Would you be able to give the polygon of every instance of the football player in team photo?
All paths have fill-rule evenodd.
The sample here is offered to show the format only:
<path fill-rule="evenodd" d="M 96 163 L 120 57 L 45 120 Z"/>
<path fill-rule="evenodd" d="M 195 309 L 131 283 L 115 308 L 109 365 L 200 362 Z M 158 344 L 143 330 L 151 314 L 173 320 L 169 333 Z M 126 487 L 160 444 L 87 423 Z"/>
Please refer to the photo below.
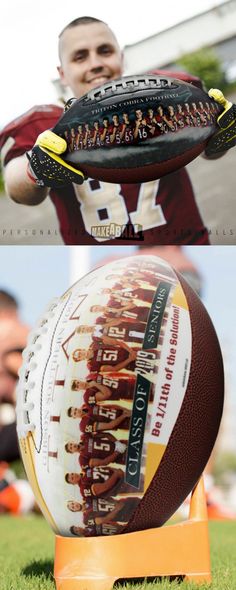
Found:
<path fill-rule="evenodd" d="M 86 381 L 77 380 L 73 380 L 71 386 L 72 391 L 79 391 L 84 390 L 83 399 L 86 404 L 91 405 L 108 400 L 133 399 L 134 389 L 135 389 L 136 377 L 131 375 L 127 376 L 121 373 L 117 373 L 106 375 L 100 373 L 92 373 L 88 377 Z"/>
<path fill-rule="evenodd" d="M 125 464 L 126 457 L 127 441 L 125 440 L 118 440 L 109 432 L 102 433 L 99 433 L 92 435 L 87 434 L 83 435 L 81 441 L 78 443 L 70 442 L 66 443 L 65 448 L 66 452 L 73 454 L 79 452 L 79 456 L 78 460 L 81 467 L 93 467 L 105 465 L 112 463 Z"/>
<path fill-rule="evenodd" d="M 119 427 L 123 429 L 128 429 L 130 425 L 131 410 L 120 406 L 106 405 L 107 406 L 99 405 L 87 406 L 85 405 L 79 408 L 75 407 L 70 407 L 67 412 L 68 416 L 74 419 L 80 419 L 79 427 L 82 433 L 96 433 L 100 431 L 117 429 Z"/>

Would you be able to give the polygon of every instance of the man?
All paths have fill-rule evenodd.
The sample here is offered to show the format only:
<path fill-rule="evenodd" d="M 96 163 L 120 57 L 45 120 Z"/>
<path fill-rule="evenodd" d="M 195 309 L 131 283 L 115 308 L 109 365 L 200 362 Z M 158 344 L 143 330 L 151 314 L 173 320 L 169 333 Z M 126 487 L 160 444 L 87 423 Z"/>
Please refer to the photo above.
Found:
<path fill-rule="evenodd" d="M 123 301 L 127 301 L 136 299 L 140 301 L 148 303 L 152 303 L 156 290 L 154 286 L 149 285 L 145 282 L 128 280 L 124 277 L 117 275 L 117 281 L 114 285 L 112 289 L 106 288 L 102 289 L 101 293 L 106 295 L 111 294 L 111 297 L 108 303 L 117 297 L 122 297 Z M 116 279 L 115 275 L 111 275 L 106 279 L 112 278 Z"/>
<path fill-rule="evenodd" d="M 159 351 L 155 350 L 145 350 L 136 348 L 132 348 L 126 343 L 121 340 L 119 342 L 119 346 L 117 346 L 117 340 L 105 336 L 100 338 L 93 337 L 93 341 L 88 349 L 75 349 L 72 353 L 72 359 L 76 362 L 87 361 L 87 365 L 89 373 L 108 372 L 120 371 L 123 369 L 145 375 L 148 373 L 153 374 L 157 372 L 157 360 L 159 357 Z"/>
<path fill-rule="evenodd" d="M 113 121 L 110 127 L 110 142 L 113 143 L 120 144 L 121 142 L 121 134 L 123 126 L 119 121 L 119 117 L 118 114 L 114 114 L 112 117 L 112 121 Z"/>
<path fill-rule="evenodd" d="M 119 428 L 125 429 L 129 429 L 130 423 L 131 411 L 125 408 L 118 406 L 107 405 L 105 406 L 100 405 L 88 406 L 85 405 L 80 408 L 71 406 L 67 411 L 68 416 L 74 419 L 80 419 L 80 425 L 79 423 L 80 430 L 84 433 L 91 433 L 96 434 L 101 431 L 107 430 L 111 430 Z"/>
<path fill-rule="evenodd" d="M 129 521 L 132 514 L 137 507 L 141 499 L 137 497 L 125 497 L 120 500 L 117 500 L 111 497 L 109 498 L 93 498 L 83 502 L 83 504 L 75 501 L 68 501 L 67 504 L 68 509 L 72 512 L 83 512 L 83 520 L 85 525 L 92 524 L 100 525 L 100 524 L 112 522 L 119 522 L 126 523 Z"/>
<path fill-rule="evenodd" d="M 116 439 L 109 431 L 105 433 L 100 433 L 94 436 L 84 435 L 80 443 L 68 442 L 65 446 L 65 451 L 72 454 L 75 453 L 79 453 L 79 461 L 80 465 L 83 469 L 89 467 L 94 467 L 108 465 L 111 463 L 119 463 L 124 464 L 126 460 L 126 455 L 127 441 L 121 441 Z"/>
<path fill-rule="evenodd" d="M 119 522 L 128 522 L 132 513 L 137 507 L 140 501 L 140 497 L 125 497 L 120 500 L 110 497 L 106 498 L 89 498 L 81 504 L 80 502 L 74 501 L 68 501 L 67 504 L 68 509 L 73 512 L 82 512 L 83 514 L 90 513 L 88 516 L 95 519 L 97 525 L 103 522 L 108 522 L 116 520 Z"/>
<path fill-rule="evenodd" d="M 143 113 L 141 109 L 137 109 L 135 112 L 136 118 L 135 122 L 134 137 L 135 139 L 139 138 L 140 139 L 146 139 L 148 134 L 146 128 L 147 128 L 147 124 L 146 120 L 143 115 Z"/>
<path fill-rule="evenodd" d="M 98 497 L 107 495 L 109 491 L 111 495 L 117 489 L 115 485 L 119 484 L 119 490 L 124 481 L 124 473 L 122 469 L 117 469 L 109 467 L 95 467 L 93 468 L 88 468 L 79 474 L 74 472 L 66 473 L 65 480 L 68 484 L 79 485 L 81 493 L 84 499 L 90 497 L 94 496 Z"/>
<path fill-rule="evenodd" d="M 105 324 L 106 327 L 119 325 L 119 324 L 128 319 L 130 323 L 134 323 L 137 321 L 146 322 L 151 306 L 150 302 L 141 302 L 141 305 L 137 305 L 136 299 L 131 299 L 126 303 L 122 306 L 122 299 L 117 298 L 115 307 L 102 305 L 97 305 L 91 306 L 90 311 L 96 313 L 101 313 L 102 315 L 96 318 L 96 324 Z"/>
<path fill-rule="evenodd" d="M 102 336 L 107 336 L 118 340 L 122 340 L 126 342 L 135 343 L 139 344 L 141 346 L 144 340 L 146 324 L 142 322 L 131 323 L 129 319 L 125 321 L 121 318 L 111 321 L 111 324 L 105 322 L 102 317 L 98 317 L 96 321 L 96 326 L 79 326 L 76 330 L 76 334 L 89 334 L 93 337 L 98 338 Z"/>
<path fill-rule="evenodd" d="M 132 495 L 134 489 L 132 485 L 124 482 L 124 470 L 105 466 L 101 467 L 96 467 L 83 469 L 81 473 L 79 474 L 75 472 L 66 473 L 65 480 L 68 484 L 74 485 L 78 485 L 83 499 L 91 498 L 92 496 L 99 497 L 115 496 L 117 494 L 131 493 Z M 144 484 L 144 477 L 141 473 L 139 489 L 139 493 L 142 493 Z"/>
<path fill-rule="evenodd" d="M 128 399 L 132 400 L 134 395 L 136 377 L 130 375 L 128 376 L 117 373 L 110 375 L 94 373 L 88 377 L 86 381 L 78 380 L 73 380 L 71 387 L 72 391 L 79 391 L 84 389 L 85 391 L 83 398 L 86 405 L 94 405 L 102 401 L 102 402 L 112 398 L 112 400 Z"/>
<path fill-rule="evenodd" d="M 73 535 L 78 536 L 90 537 L 99 536 L 112 535 L 121 533 L 124 527 L 125 526 L 120 524 L 112 522 L 114 523 L 107 523 L 99 525 L 95 525 L 87 526 L 84 528 L 74 525 L 70 526 L 70 531 Z"/>
<path fill-rule="evenodd" d="M 115 223 L 122 227 L 140 228 L 136 220 L 142 218 L 142 233 L 146 245 L 153 243 L 158 244 L 180 243 L 191 244 L 208 244 L 208 237 L 196 205 L 190 181 L 184 168 L 161 179 L 143 184 L 119 185 L 105 183 L 89 179 L 80 186 L 71 182 L 65 187 L 48 191 L 48 187 L 38 185 L 39 180 L 28 166 L 27 151 L 31 150 L 39 134 L 54 126 L 62 113 L 62 109 L 57 106 L 45 105 L 33 109 L 7 126 L 1 135 L 2 157 L 5 168 L 5 178 L 6 190 L 15 202 L 27 205 L 36 205 L 42 202 L 49 193 L 57 213 L 61 234 L 66 244 L 96 244 L 104 239 L 91 236 L 91 230 L 93 226 Z M 73 21 L 64 28 L 59 38 L 59 47 L 60 65 L 58 69 L 62 84 L 70 87 L 75 96 L 79 98 L 90 90 L 106 82 L 121 77 L 123 70 L 123 59 L 121 50 L 113 33 L 105 23 L 92 17 L 83 17 Z M 73 181 L 79 182 L 83 181 L 83 174 L 77 171 L 72 174 Z M 130 238 L 125 240 L 125 230 L 121 236 L 122 244 L 131 244 Z M 63 170 L 58 164 L 58 169 L 62 170 L 63 179 L 68 176 L 68 170 Z M 116 239 L 105 239 L 107 244 L 115 245 Z M 197 79 L 189 77 L 192 81 Z"/>

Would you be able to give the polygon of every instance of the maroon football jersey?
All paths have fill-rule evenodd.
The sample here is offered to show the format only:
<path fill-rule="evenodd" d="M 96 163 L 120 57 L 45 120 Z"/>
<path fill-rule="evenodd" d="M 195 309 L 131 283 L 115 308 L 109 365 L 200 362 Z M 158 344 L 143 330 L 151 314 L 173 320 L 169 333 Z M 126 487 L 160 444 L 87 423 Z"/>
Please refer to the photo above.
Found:
<path fill-rule="evenodd" d="M 85 510 L 83 513 L 83 519 L 85 524 L 87 524 L 89 519 L 99 517 L 105 516 L 111 512 L 116 508 L 118 503 L 122 503 L 122 505 L 114 520 L 121 522 L 128 522 L 131 514 L 139 504 L 141 498 L 135 497 L 130 497 L 124 498 L 120 501 L 116 500 L 111 497 L 106 498 L 92 498 L 87 500 L 84 505 Z"/>
<path fill-rule="evenodd" d="M 79 462 L 82 467 L 88 467 L 90 459 L 99 459 L 103 460 L 111 455 L 115 452 L 115 447 L 117 440 L 115 437 L 106 437 L 105 432 L 102 436 L 98 435 L 93 436 L 89 436 L 85 434 L 83 437 L 83 448 L 80 452 L 79 458 Z M 113 462 L 123 464 L 125 463 L 126 451 L 124 453 L 120 453 Z M 127 445 L 127 441 L 121 441 L 124 445 Z"/>
<path fill-rule="evenodd" d="M 94 372 L 99 372 L 102 366 L 109 365 L 116 367 L 116 365 L 126 360 L 129 356 L 129 352 L 123 348 L 105 344 L 103 341 L 93 337 L 93 342 L 90 347 L 94 353 L 93 357 L 87 362 L 89 371 Z M 128 364 L 132 366 L 131 371 L 134 366 L 134 361 L 130 361 L 132 362 Z"/>
<path fill-rule="evenodd" d="M 99 466 L 101 467 L 87 468 L 83 471 L 79 484 L 82 496 L 85 498 L 95 495 L 93 485 L 99 483 L 103 483 L 109 480 L 113 474 L 113 469 L 107 466 Z M 111 496 L 112 491 L 113 490 L 109 490 Z M 98 495 L 104 495 L 103 493 Z M 106 496 L 108 493 L 106 491 Z"/>
<path fill-rule="evenodd" d="M 94 128 L 93 129 L 91 132 L 91 145 L 94 147 L 100 147 L 100 141 L 99 130 Z"/>
<path fill-rule="evenodd" d="M 89 433 L 95 433 L 99 430 L 98 426 L 99 422 L 100 421 L 93 421 L 92 417 L 86 416 L 81 419 L 80 424 L 80 428 L 81 432 L 88 434 Z M 125 418 L 119 425 L 115 427 L 113 425 L 112 430 L 121 429 L 129 429 L 130 423 L 130 418 Z M 105 423 L 107 423 L 107 429 L 111 429 L 110 428 L 108 420 L 104 420 Z M 103 420 L 100 420 L 101 423 L 102 421 Z"/>
<path fill-rule="evenodd" d="M 90 179 L 84 182 L 82 186 L 72 185 L 50 192 L 50 197 L 55 207 L 59 222 L 61 235 L 66 244 L 99 244 L 105 240 L 106 245 L 122 244 L 124 245 L 137 244 L 137 239 L 132 240 L 129 232 L 127 237 L 127 228 L 132 226 L 134 231 L 142 240 L 142 245 L 157 244 L 209 244 L 207 231 L 203 224 L 195 201 L 192 187 L 185 168 L 157 180 L 140 184 L 112 184 Z M 0 134 L 0 146 L 2 153 L 4 165 L 32 148 L 39 134 L 45 130 L 54 127 L 62 113 L 62 109 L 54 104 L 35 107 L 5 127 Z M 98 226 L 104 227 L 104 223 L 110 225 L 114 223 L 121 227 L 121 238 L 115 240 L 112 233 L 110 240 L 101 236 L 101 232 L 95 233 Z M 108 132 L 105 141 L 110 141 Z M 142 235 L 138 234 L 142 225 Z"/>
<path fill-rule="evenodd" d="M 96 322 L 97 324 L 102 323 L 101 331 L 102 335 L 129 343 L 135 342 L 141 345 L 143 341 L 145 333 L 146 324 L 143 322 L 138 322 L 132 323 L 128 321 L 123 321 L 117 326 L 107 326 L 103 322 L 99 322 L 99 317 Z"/>
<path fill-rule="evenodd" d="M 122 143 L 129 144 L 131 141 L 132 143 L 134 138 L 133 135 L 133 129 L 131 125 L 129 124 L 122 124 L 121 129 L 121 130 Z"/>
<path fill-rule="evenodd" d="M 121 125 L 110 125 L 109 129 L 109 133 L 111 145 L 116 144 L 118 144 L 117 145 L 121 143 L 120 133 L 121 131 Z M 113 140 L 112 142 L 112 138 L 114 138 Z"/>
<path fill-rule="evenodd" d="M 110 143 L 109 127 L 100 127 L 99 129 L 99 133 L 100 141 L 101 145 L 105 145 L 103 144 L 109 145 Z"/>
<path fill-rule="evenodd" d="M 83 143 L 84 135 L 82 131 L 80 133 L 79 130 L 76 134 L 75 142 L 75 146 L 78 150 L 79 147 L 79 149 L 83 149 Z"/>
<path fill-rule="evenodd" d="M 155 118 L 152 118 L 148 116 L 146 118 L 146 127 L 147 133 L 149 137 L 153 137 L 158 135 L 160 134 L 160 130 L 157 127 Z"/>
<path fill-rule="evenodd" d="M 96 393 L 100 392 L 99 391 L 96 387 L 92 387 L 87 389 L 86 390 L 83 396 L 84 402 L 89 405 L 93 405 L 96 404 Z"/>
<path fill-rule="evenodd" d="M 79 463 L 82 469 L 88 468 L 89 466 L 89 458 L 87 457 L 85 457 L 80 454 L 79 457 Z"/>
<path fill-rule="evenodd" d="M 92 131 L 88 130 L 84 132 L 83 147 L 85 149 L 86 149 L 90 148 L 92 144 L 92 139 L 91 132 Z"/>
<path fill-rule="evenodd" d="M 85 408 L 85 414 L 80 422 L 80 430 L 87 433 L 96 432 L 98 427 L 99 422 L 105 423 L 109 423 L 113 420 L 115 420 L 123 414 L 123 408 L 116 408 L 112 406 L 93 405 L 89 407 Z M 119 427 L 125 428 L 129 428 L 129 419 L 124 419 L 124 420 Z"/>
<path fill-rule="evenodd" d="M 114 452 L 116 439 L 111 440 L 104 435 L 102 437 L 98 436 L 83 436 L 83 448 L 80 452 L 79 460 L 81 464 L 81 459 L 86 459 L 87 463 L 90 458 L 99 458 L 103 459 L 110 455 Z"/>
<path fill-rule="evenodd" d="M 84 530 L 84 535 L 85 537 L 107 535 L 111 535 L 118 534 L 122 531 L 124 527 L 121 525 L 115 522 L 111 523 L 106 523 L 98 525 L 96 525 L 92 518 L 91 520 L 91 524 L 88 525 Z"/>
<path fill-rule="evenodd" d="M 111 395 L 109 399 L 115 400 L 122 399 L 132 399 L 134 393 L 136 378 L 130 376 L 128 379 L 118 373 L 117 375 L 110 374 L 108 375 L 99 373 L 95 373 L 88 377 L 99 383 L 104 385 L 110 389 Z M 87 389 L 84 394 L 84 400 L 87 404 L 92 405 L 96 403 L 96 399 L 95 396 L 97 391 L 100 391 L 94 387 Z"/>
<path fill-rule="evenodd" d="M 136 140 L 143 140 L 147 139 L 148 136 L 146 123 L 146 119 L 143 119 L 142 121 L 137 128 L 134 125 L 134 135 L 136 135 Z"/>
<path fill-rule="evenodd" d="M 91 458 L 80 455 L 79 458 L 79 463 L 82 469 L 88 468 L 90 465 Z M 122 465 L 125 465 L 126 461 L 126 453 L 125 453 L 118 455 L 114 461 L 111 462 Z M 98 459 L 98 457 L 94 457 L 97 459 Z M 109 464 L 111 463 L 110 461 Z"/>
<path fill-rule="evenodd" d="M 179 127 L 182 128 L 183 128 L 185 124 L 184 119 L 184 114 L 179 112 L 177 112 L 176 115 L 177 122 Z"/>
<path fill-rule="evenodd" d="M 130 353 L 125 349 L 120 347 L 112 346 L 105 344 L 100 340 L 94 340 L 94 341 L 90 348 L 94 350 L 94 356 L 88 362 L 88 368 L 90 372 L 99 372 L 102 366 L 113 366 L 114 370 L 118 364 L 126 360 Z M 137 373 L 144 374 L 147 372 L 152 374 L 157 371 L 157 367 L 155 366 L 155 362 L 159 357 L 159 352 L 155 350 L 152 351 L 133 348 L 137 353 L 136 359 L 131 361 L 124 367 L 126 370 L 133 371 Z"/>

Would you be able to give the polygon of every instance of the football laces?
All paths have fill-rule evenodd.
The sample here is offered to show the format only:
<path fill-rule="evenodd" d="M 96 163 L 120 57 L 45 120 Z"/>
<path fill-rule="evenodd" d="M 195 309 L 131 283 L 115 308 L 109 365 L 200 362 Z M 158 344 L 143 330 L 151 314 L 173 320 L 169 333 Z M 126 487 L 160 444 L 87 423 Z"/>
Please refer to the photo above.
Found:
<path fill-rule="evenodd" d="M 43 316 L 34 330 L 30 333 L 27 345 L 22 354 L 23 360 L 23 364 L 19 371 L 20 382 L 16 389 L 16 393 L 19 400 L 18 404 L 19 408 L 18 408 L 22 413 L 22 422 L 24 434 L 26 435 L 35 431 L 36 427 L 35 423 L 31 419 L 31 414 L 35 407 L 35 405 L 31 398 L 31 392 L 36 386 L 36 381 L 34 377 L 34 373 L 38 367 L 37 358 L 38 352 L 42 350 L 43 346 L 42 341 L 42 337 L 46 335 L 48 331 L 48 325 L 55 315 L 55 308 L 57 307 L 59 299 L 55 297 L 47 307 Z"/>

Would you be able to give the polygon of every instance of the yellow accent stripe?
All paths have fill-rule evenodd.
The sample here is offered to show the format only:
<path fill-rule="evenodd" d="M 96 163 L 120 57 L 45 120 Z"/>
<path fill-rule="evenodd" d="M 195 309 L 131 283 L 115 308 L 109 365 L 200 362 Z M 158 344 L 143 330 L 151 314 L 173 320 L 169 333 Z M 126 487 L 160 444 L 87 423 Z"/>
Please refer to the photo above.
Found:
<path fill-rule="evenodd" d="M 70 165 L 64 160 L 59 156 L 53 152 L 40 146 L 40 149 L 47 154 L 54 160 L 59 163 L 62 167 L 67 169 L 71 171 L 84 179 L 84 174 L 79 170 L 75 168 Z"/>
<path fill-rule="evenodd" d="M 50 512 L 49 511 L 41 492 L 38 482 L 35 470 L 35 463 L 34 458 L 35 450 L 31 433 L 29 433 L 26 438 L 19 439 L 19 442 L 23 461 L 27 476 L 34 493 L 37 502 L 45 517 L 48 521 L 53 529 L 56 533 L 61 534 Z"/>
<path fill-rule="evenodd" d="M 231 142 L 232 140 L 236 138 L 236 134 L 232 136 L 232 137 L 225 141 L 225 143 Z"/>
<path fill-rule="evenodd" d="M 154 443 L 147 443 L 147 450 L 146 467 L 145 472 L 144 491 L 145 493 L 148 488 L 154 476 L 163 456 L 167 445 L 163 445 Z"/>
<path fill-rule="evenodd" d="M 233 103 L 228 103 L 227 109 L 226 107 L 225 110 L 221 113 L 217 119 L 217 123 L 219 123 L 220 119 L 225 115 L 227 111 L 231 108 L 232 104 Z"/>
<path fill-rule="evenodd" d="M 213 137 L 216 138 L 220 137 L 223 133 L 224 132 L 230 129 L 231 126 L 235 125 L 235 123 L 236 121 L 232 121 L 228 126 L 223 128 L 223 127 L 219 129 Z M 232 136 L 228 139 L 223 141 L 226 143 L 230 141 L 231 142 L 236 136 L 236 134 Z"/>
<path fill-rule="evenodd" d="M 188 304 L 184 293 L 182 288 L 180 284 L 178 284 L 175 289 L 173 294 L 172 303 L 173 304 L 178 306 L 184 309 L 189 310 Z"/>

